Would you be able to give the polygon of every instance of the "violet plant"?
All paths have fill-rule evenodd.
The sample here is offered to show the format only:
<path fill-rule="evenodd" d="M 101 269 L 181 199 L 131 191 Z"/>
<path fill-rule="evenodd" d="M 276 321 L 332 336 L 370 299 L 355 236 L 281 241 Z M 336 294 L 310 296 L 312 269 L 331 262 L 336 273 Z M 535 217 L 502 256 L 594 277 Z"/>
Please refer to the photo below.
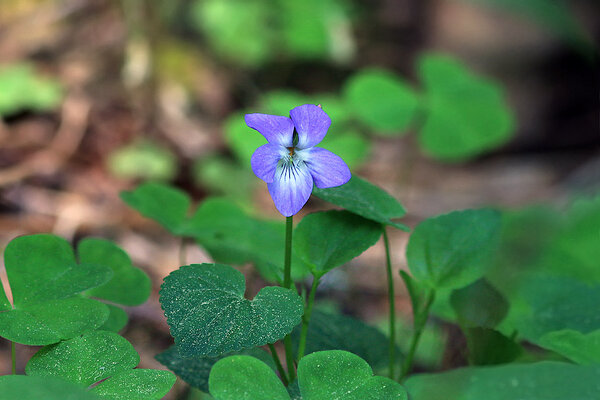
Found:
<path fill-rule="evenodd" d="M 350 173 L 342 159 L 317 146 L 331 123 L 325 111 L 313 104 L 293 108 L 290 117 L 250 113 L 245 120 L 270 142 L 257 149 L 251 163 L 255 174 L 267 183 L 275 205 L 287 222 L 258 219 L 227 199 L 207 198 L 194 211 L 188 194 L 163 184 L 147 183 L 121 195 L 125 202 L 181 238 L 184 245 L 192 240 L 205 249 L 216 263 L 188 264 L 183 250 L 181 267 L 164 278 L 159 297 L 175 344 L 155 358 L 189 384 L 219 400 L 261 399 L 360 400 L 414 399 L 421 400 L 597 399 L 599 394 L 600 350 L 598 346 L 600 282 L 596 264 L 588 257 L 598 252 L 597 232 L 600 221 L 600 196 L 573 202 L 563 216 L 551 209 L 504 211 L 488 208 L 456 211 L 426 219 L 412 229 L 405 253 L 409 271 L 398 271 L 412 303 L 413 325 L 405 351 L 399 351 L 395 317 L 394 272 L 387 229 L 409 230 L 397 220 L 406 214 L 400 202 L 378 187 Z M 33 235 L 16 238 L 5 248 L 5 262 L 13 301 L 0 291 L 0 335 L 12 342 L 43 346 L 25 366 L 26 375 L 0 376 L 0 399 L 159 399 L 174 385 L 174 375 L 167 371 L 134 369 L 140 358 L 130 344 L 116 333 L 126 322 L 127 314 L 115 304 L 138 305 L 148 298 L 149 280 L 114 243 L 97 239 L 84 239 L 74 252 L 67 241 L 51 235 Z M 319 285 L 326 274 L 358 256 L 382 238 L 385 246 L 390 318 L 388 335 L 360 320 L 316 307 Z M 466 341 L 468 366 L 445 372 L 423 374 L 414 372 L 419 346 L 432 316 L 457 325 Z M 247 298 L 245 276 L 229 264 L 239 265 L 251 263 L 269 285 Z M 303 208 L 311 194 L 342 209 L 309 213 L 294 227 L 292 217 Z"/>

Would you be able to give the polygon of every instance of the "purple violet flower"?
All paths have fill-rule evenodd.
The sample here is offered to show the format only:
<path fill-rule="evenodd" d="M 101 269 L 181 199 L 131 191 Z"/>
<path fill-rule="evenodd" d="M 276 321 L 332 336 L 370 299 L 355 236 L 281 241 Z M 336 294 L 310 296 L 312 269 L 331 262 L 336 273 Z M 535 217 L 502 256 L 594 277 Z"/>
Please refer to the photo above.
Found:
<path fill-rule="evenodd" d="M 313 183 L 319 188 L 328 188 L 343 185 L 351 178 L 350 169 L 340 157 L 327 150 L 315 146 L 324 138 L 331 123 L 330 117 L 318 106 L 307 104 L 295 108 L 290 111 L 290 118 L 279 116 L 255 113 L 245 115 L 246 124 L 260 133 L 267 139 L 268 143 L 258 148 L 251 157 L 251 164 L 254 174 L 267 183 L 269 192 L 279 212 L 286 217 L 296 214 L 307 202 L 313 189 Z"/>

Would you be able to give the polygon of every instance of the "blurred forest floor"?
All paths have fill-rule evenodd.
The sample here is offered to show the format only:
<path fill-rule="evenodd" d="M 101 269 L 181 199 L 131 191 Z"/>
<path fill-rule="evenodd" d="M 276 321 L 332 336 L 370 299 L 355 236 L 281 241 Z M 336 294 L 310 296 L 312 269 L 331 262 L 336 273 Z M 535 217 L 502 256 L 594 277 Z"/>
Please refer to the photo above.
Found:
<path fill-rule="evenodd" d="M 170 344 L 168 329 L 158 301 L 158 289 L 164 277 L 179 267 L 179 242 L 156 224 L 128 208 L 119 198 L 119 192 L 133 188 L 137 181 L 115 177 L 108 166 L 111 153 L 141 137 L 153 139 L 178 156 L 178 171 L 172 182 L 199 201 L 212 193 L 194 180 L 193 161 L 215 152 L 231 157 L 222 134 L 222 122 L 227 115 L 248 104 L 255 92 L 282 85 L 306 91 L 337 89 L 353 68 L 369 65 L 385 66 L 413 79 L 415 57 L 425 49 L 442 50 L 458 56 L 477 71 L 494 77 L 504 84 L 519 126 L 513 141 L 493 153 L 462 164 L 442 164 L 419 153 L 412 137 L 375 138 L 367 163 L 356 172 L 391 193 L 409 210 L 403 222 L 412 227 L 425 217 L 457 209 L 482 206 L 517 207 L 543 202 L 562 205 L 572 193 L 600 189 L 600 146 L 598 65 L 561 41 L 526 20 L 459 1 L 382 0 L 357 2 L 365 11 L 360 23 L 354 26 L 358 56 L 354 62 L 342 67 L 315 62 L 286 63 L 274 62 L 255 72 L 220 62 L 198 39 L 174 35 L 158 21 L 150 6 L 141 11 L 145 40 L 139 41 L 118 2 L 103 0 L 41 1 L 21 0 L 0 3 L 0 64 L 29 60 L 45 75 L 56 77 L 65 88 L 63 101 L 55 112 L 21 112 L 0 121 L 0 245 L 3 249 L 14 236 L 48 231 L 74 241 L 90 235 L 114 240 L 152 277 L 154 290 L 147 304 L 129 309 L 131 321 L 123 333 L 141 354 L 143 367 L 163 368 L 152 358 Z M 320 297 L 334 300 L 344 311 L 376 324 L 387 314 L 383 243 L 379 243 L 343 269 L 326 277 Z M 573 7 L 590 31 L 600 38 L 599 5 L 581 0 Z M 409 234 L 394 230 L 390 235 L 394 269 L 405 268 L 404 248 Z M 278 218 L 264 185 L 254 185 L 253 199 L 267 217 Z M 186 60 L 152 73 L 147 71 L 150 62 L 168 51 Z M 398 310 L 409 319 L 411 306 L 398 279 Z M 9 373 L 8 341 L 0 342 L 0 374 Z M 187 259 L 196 263 L 210 260 L 201 250 L 189 245 Z M 35 349 L 18 346 L 20 370 Z M 175 76 L 184 80 L 190 93 L 184 95 L 178 86 L 170 83 Z M 302 214 L 325 207 L 324 203 L 312 199 Z M 251 293 L 263 284 L 250 267 L 244 270 L 254 279 Z M 447 366 L 457 361 L 445 359 Z M 7 278 L 0 268 L 4 285 Z"/>

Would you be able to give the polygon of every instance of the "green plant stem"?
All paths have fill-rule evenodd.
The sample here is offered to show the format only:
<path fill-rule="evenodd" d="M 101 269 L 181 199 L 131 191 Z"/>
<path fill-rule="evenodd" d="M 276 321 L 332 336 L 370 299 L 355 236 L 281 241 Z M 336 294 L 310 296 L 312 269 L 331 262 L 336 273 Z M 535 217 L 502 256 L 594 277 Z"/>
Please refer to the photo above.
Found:
<path fill-rule="evenodd" d="M 11 341 L 11 358 L 12 362 L 11 373 L 14 375 L 16 375 L 16 349 L 15 342 Z"/>
<path fill-rule="evenodd" d="M 284 258 L 284 279 L 283 286 L 288 289 L 292 289 L 291 268 L 292 236 L 293 228 L 293 216 L 286 217 L 285 255 Z M 289 382 L 293 382 L 295 378 L 295 367 L 291 335 L 288 334 L 284 339 L 284 343 Z"/>
<path fill-rule="evenodd" d="M 273 344 L 268 344 L 271 354 L 278 371 L 285 386 L 288 386 L 289 382 L 288 383 L 287 377 L 280 360 L 276 350 Z"/>
<path fill-rule="evenodd" d="M 286 217 L 286 227 L 285 246 L 284 269 L 284 281 L 283 286 L 289 289 L 292 287 L 291 272 L 291 257 L 292 243 L 293 221 L 293 216 L 289 216 L 291 217 Z"/>
<path fill-rule="evenodd" d="M 389 241 L 385 224 L 383 227 L 383 237 L 385 249 L 388 287 L 389 317 L 389 375 L 390 379 L 394 379 L 395 373 L 394 369 L 395 365 L 396 357 L 395 353 L 396 345 L 395 311 L 395 296 L 390 250 Z"/>
<path fill-rule="evenodd" d="M 302 319 L 302 327 L 298 350 L 297 359 L 299 361 L 301 360 L 305 352 L 308 329 L 315 297 L 320 280 L 320 276 L 314 276 L 310 293 L 308 300 L 306 309 Z"/>
<path fill-rule="evenodd" d="M 413 334 L 408 354 L 406 356 L 404 361 L 399 379 L 401 383 L 411 371 L 414 357 L 419 341 L 425 326 L 428 319 L 430 308 L 435 298 L 435 291 L 431 289 L 423 306 L 419 312 L 415 313 Z"/>

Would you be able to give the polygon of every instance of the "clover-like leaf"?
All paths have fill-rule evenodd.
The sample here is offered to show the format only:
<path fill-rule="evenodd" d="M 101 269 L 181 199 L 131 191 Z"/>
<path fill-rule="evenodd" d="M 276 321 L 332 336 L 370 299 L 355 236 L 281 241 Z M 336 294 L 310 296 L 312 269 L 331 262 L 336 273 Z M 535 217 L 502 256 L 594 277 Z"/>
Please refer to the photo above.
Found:
<path fill-rule="evenodd" d="M 313 194 L 321 199 L 341 207 L 353 213 L 374 221 L 408 231 L 408 227 L 392 220 L 404 216 L 406 212 L 402 204 L 389 194 L 380 188 L 357 176 L 353 175 L 347 183 L 341 186 L 325 189 L 314 188 Z"/>
<path fill-rule="evenodd" d="M 96 383 L 90 391 L 104 397 L 114 399 L 133 400 L 160 399 L 169 391 L 175 381 L 175 377 L 172 373 L 165 371 L 134 369 L 140 361 L 139 355 L 128 341 L 115 333 L 104 331 L 96 331 L 85 335 L 55 344 L 44 347 L 31 358 L 26 367 L 26 374 L 32 376 L 60 378 L 87 388 Z"/>
<path fill-rule="evenodd" d="M 330 270 L 351 260 L 376 243 L 382 233 L 381 225 L 372 221 L 346 211 L 325 211 L 310 214 L 304 217 L 295 229 L 293 246 L 296 252 L 310 267 L 314 275 L 322 275 Z"/>
<path fill-rule="evenodd" d="M 406 251 L 408 265 L 415 279 L 434 289 L 443 289 L 460 288 L 480 278 L 490 265 L 490 259 L 498 244 L 501 224 L 501 214 L 497 211 L 490 209 L 457 211 L 425 220 L 416 227 L 409 240 Z"/>
<path fill-rule="evenodd" d="M 128 322 L 129 318 L 128 314 L 124 309 L 114 305 L 110 304 L 105 304 L 109 311 L 108 318 L 104 322 L 98 329 L 107 331 L 118 332 L 126 326 Z"/>
<path fill-rule="evenodd" d="M 365 360 L 373 368 L 381 367 L 388 365 L 389 351 L 389 342 L 386 336 L 379 330 L 357 319 L 342 315 L 316 310 L 312 313 L 308 330 L 305 354 L 327 350 L 343 350 L 356 354 Z M 294 329 L 292 336 L 296 345 L 299 340 L 301 327 L 299 326 Z M 396 350 L 397 355 L 400 350 Z"/>
<path fill-rule="evenodd" d="M 30 345 L 44 345 L 58 342 L 98 328 L 107 320 L 109 313 L 107 306 L 95 300 L 75 297 L 64 299 L 50 300 L 37 304 L 31 304 L 0 313 L 0 336 L 15 342 Z"/>
<path fill-rule="evenodd" d="M 237 355 L 224 358 L 218 361 L 213 367 L 209 379 L 209 386 L 211 395 L 217 400 L 261 400 L 265 399 L 274 400 L 289 400 L 290 398 L 284 386 L 272 369 L 268 367 L 265 363 L 253 357 L 242 355 Z"/>
<path fill-rule="evenodd" d="M 358 356 L 344 351 L 333 350 L 313 353 L 303 357 L 298 366 L 298 385 L 302 400 L 407 400 L 407 394 L 404 388 L 398 383 L 387 378 L 375 376 L 367 363 Z M 291 396 L 273 371 L 265 364 L 255 358 L 247 356 L 233 356 L 222 359 L 214 365 L 209 378 L 210 394 L 217 400 L 290 400 Z M 297 391 L 292 389 L 292 393 Z"/>
<path fill-rule="evenodd" d="M 419 101 L 416 93 L 407 83 L 388 71 L 377 69 L 369 69 L 360 71 L 345 83 L 344 93 L 347 103 L 361 121 L 377 133 L 386 134 L 398 134 L 405 133 L 415 115 L 419 105 Z"/>
<path fill-rule="evenodd" d="M 541 362 L 525 364 L 512 364 L 490 367 L 476 367 L 462 368 L 443 373 L 421 374 L 411 377 L 405 382 L 412 400 L 512 400 L 516 399 L 539 400 L 560 400 L 564 399 L 579 400 L 595 399 L 599 396 L 600 366 L 587 367 L 564 363 L 552 362 Z"/>
<path fill-rule="evenodd" d="M 163 352 L 155 356 L 156 360 L 173 372 L 188 384 L 205 392 L 209 391 L 208 385 L 210 372 L 214 364 L 221 359 L 233 355 L 230 353 L 225 355 L 214 357 L 191 357 L 185 358 L 181 356 L 175 344 Z M 254 357 L 262 361 L 274 370 L 276 368 L 270 355 L 265 351 L 259 348 L 251 348 L 253 349 L 243 350 L 234 355 L 245 355 Z"/>
<path fill-rule="evenodd" d="M 388 378 L 373 375 L 371 367 L 357 355 L 345 351 L 329 350 L 310 354 L 302 358 L 298 366 L 298 378 L 300 390 L 303 400 L 404 400 L 408 398 L 405 389 L 398 383 Z"/>
<path fill-rule="evenodd" d="M 232 351 L 236 351 L 275 342 L 291 332 L 300 321 L 303 313 L 303 301 L 293 290 L 277 287 L 266 287 L 260 290 L 252 301 L 244 299 L 245 285 L 244 276 L 238 271 L 227 265 L 213 264 L 183 266 L 166 277 L 160 291 L 160 301 L 180 354 L 185 357 L 198 356 L 216 356 Z"/>
<path fill-rule="evenodd" d="M 499 147 L 509 140 L 514 130 L 514 118 L 505 101 L 501 86 L 492 81 L 475 76 L 460 62 L 447 56 L 430 54 L 422 57 L 419 61 L 419 72 L 425 88 L 425 97 L 424 102 L 427 114 L 419 135 L 419 142 L 426 152 L 438 159 L 446 161 L 461 161 Z"/>
<path fill-rule="evenodd" d="M 469 351 L 469 360 L 472 365 L 492 365 L 508 363 L 515 360 L 522 352 L 521 346 L 512 339 L 495 330 L 487 328 L 480 328 L 478 327 L 465 329 L 465 335 L 467 339 L 467 344 Z"/>
<path fill-rule="evenodd" d="M 51 377 L 46 377 L 19 375 L 6 375 L 0 377 L 0 400 L 15 400 L 13 399 L 25 400 L 101 400 L 102 398 L 77 385 L 64 380 Z"/>
<path fill-rule="evenodd" d="M 74 296 L 86 290 L 102 285 L 112 277 L 112 270 L 105 265 L 83 263 L 78 264 L 70 244 L 63 239 L 53 235 L 42 234 L 18 237 L 9 243 L 4 254 L 7 274 L 14 301 L 14 308 L 8 304 L 5 293 L 0 297 L 0 335 L 15 342 L 32 345 L 45 345 L 69 338 L 97 328 L 108 318 L 109 312 L 105 305 L 96 301 Z"/>
<path fill-rule="evenodd" d="M 600 329 L 585 334 L 571 329 L 550 332 L 541 337 L 537 344 L 543 347 L 554 351 L 581 365 L 600 365 Z"/>
<path fill-rule="evenodd" d="M 102 285 L 87 291 L 86 295 L 103 299 L 119 304 L 130 306 L 135 306 L 143 303 L 149 298 L 151 287 L 150 277 L 141 270 L 133 266 L 131 260 L 126 252 L 113 243 L 107 240 L 92 238 L 86 238 L 81 241 L 78 246 L 78 255 L 80 262 L 84 263 L 105 265 L 111 268 L 113 272 L 112 279 Z"/>
<path fill-rule="evenodd" d="M 105 283 L 112 277 L 112 271 L 106 266 L 95 264 L 78 264 L 70 244 L 65 240 L 57 236 L 45 234 L 38 234 L 18 237 L 14 239 L 7 245 L 4 255 L 7 274 L 16 307 L 69 297 Z"/>

